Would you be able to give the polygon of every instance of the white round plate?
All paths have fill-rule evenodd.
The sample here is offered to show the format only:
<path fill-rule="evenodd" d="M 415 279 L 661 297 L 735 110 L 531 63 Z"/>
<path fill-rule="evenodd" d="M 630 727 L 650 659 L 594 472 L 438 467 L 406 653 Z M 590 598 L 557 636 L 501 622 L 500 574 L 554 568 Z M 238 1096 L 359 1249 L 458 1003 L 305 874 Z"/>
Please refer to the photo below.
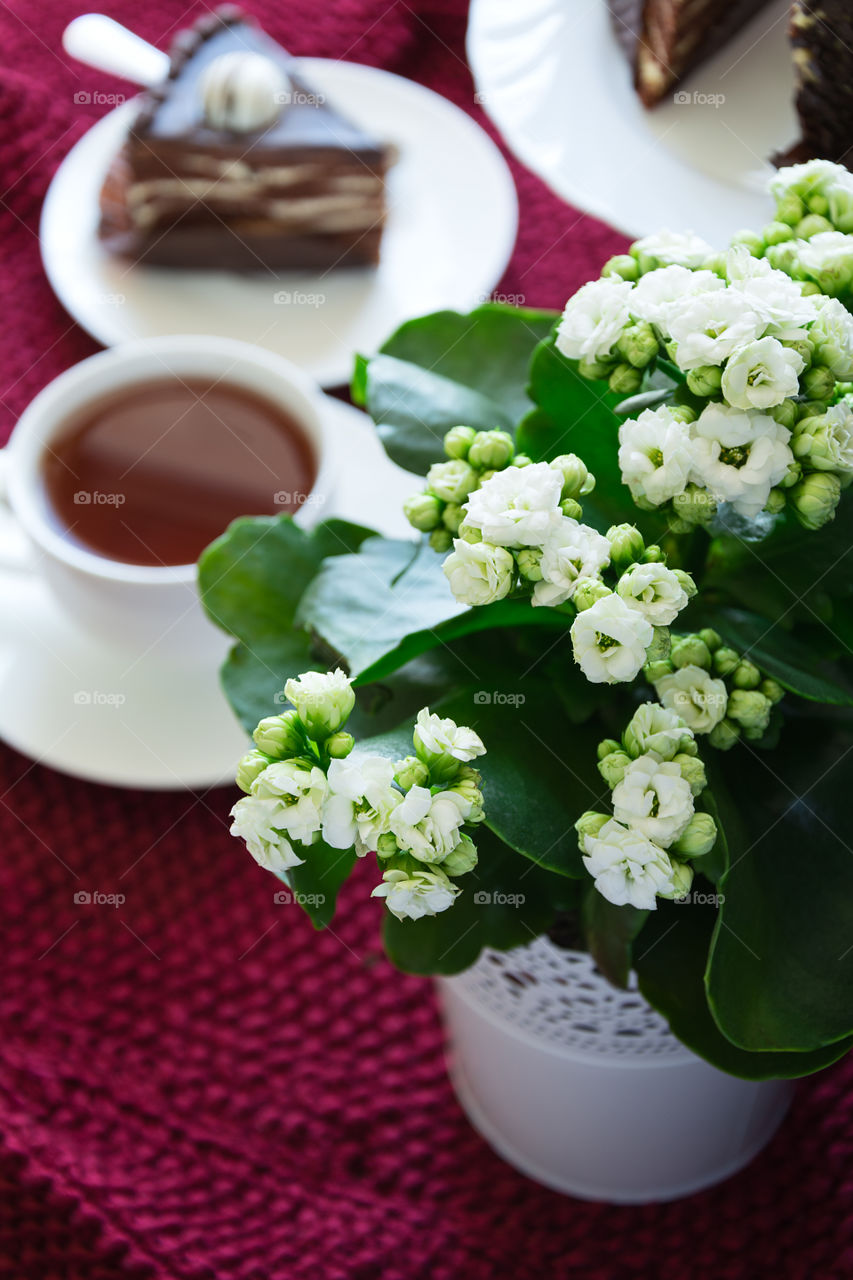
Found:
<path fill-rule="evenodd" d="M 175 333 L 208 333 L 251 341 L 283 355 L 327 387 L 350 381 L 354 353 L 374 351 L 402 321 L 441 308 L 467 310 L 487 298 L 507 266 L 517 230 L 517 200 L 510 172 L 494 143 L 467 115 L 434 92 L 390 73 L 346 62 L 307 58 L 299 63 L 300 73 L 357 123 L 398 147 L 399 157 L 389 176 L 389 215 L 378 268 L 252 276 L 214 271 L 186 271 L 128 264 L 107 254 L 96 238 L 99 193 L 108 164 L 122 144 L 136 107 L 132 101 L 113 110 L 82 137 L 57 170 L 44 204 L 40 230 L 43 264 L 53 289 L 69 313 L 100 342 L 110 346 L 126 340 Z"/>
<path fill-rule="evenodd" d="M 793 66 L 786 32 L 791 0 L 772 0 L 722 51 L 694 71 L 664 103 L 648 112 L 635 96 L 629 66 L 611 28 L 607 0 L 471 0 L 467 49 L 480 101 L 517 157 L 564 199 L 636 238 L 662 228 L 690 229 L 723 246 L 740 227 L 761 227 L 771 218 L 772 206 L 764 188 L 772 170 L 767 157 L 797 141 L 799 132 L 793 107 Z"/>
<path fill-rule="evenodd" d="M 220 649 L 201 661 L 194 654 L 179 662 L 159 658 L 156 649 L 136 656 L 105 648 L 86 637 L 65 617 L 39 577 L 21 568 L 16 543 L 21 534 L 5 514 L 0 529 L 0 585 L 4 606 L 0 631 L 0 739 L 36 761 L 77 777 L 110 785 L 167 790 L 198 789 L 232 783 L 236 764 L 248 744 L 219 687 L 218 665 L 232 643 L 223 634 Z M 330 435 L 330 449 L 345 480 L 323 513 L 361 522 L 389 536 L 413 536 L 401 510 L 404 499 L 423 485 L 422 480 L 396 467 L 387 458 L 366 415 L 326 397 L 326 421 Z"/>

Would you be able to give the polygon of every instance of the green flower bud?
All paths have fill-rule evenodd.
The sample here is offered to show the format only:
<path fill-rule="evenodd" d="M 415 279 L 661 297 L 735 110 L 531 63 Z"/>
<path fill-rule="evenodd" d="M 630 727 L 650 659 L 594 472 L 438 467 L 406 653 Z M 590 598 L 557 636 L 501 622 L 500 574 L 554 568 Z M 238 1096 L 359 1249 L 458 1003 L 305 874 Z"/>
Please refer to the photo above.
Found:
<path fill-rule="evenodd" d="M 683 777 L 689 784 L 694 797 L 699 795 L 707 787 L 707 778 L 704 764 L 697 756 L 693 756 L 686 753 L 679 753 L 674 758 L 674 763 L 678 764 Z"/>
<path fill-rule="evenodd" d="M 805 281 L 801 283 L 801 290 L 802 296 L 817 296 L 821 295 L 822 291 L 819 285 L 813 281 Z"/>
<path fill-rule="evenodd" d="M 433 531 L 429 536 L 429 544 L 431 548 L 439 554 L 443 554 L 447 552 L 451 549 L 453 541 L 453 536 L 449 530 L 445 528 L 440 528 Z"/>
<path fill-rule="evenodd" d="M 342 759 L 348 756 L 352 751 L 355 745 L 355 740 L 352 734 L 345 731 L 338 731 L 327 739 L 325 743 L 325 747 L 328 754 L 332 759 Z"/>
<path fill-rule="evenodd" d="M 777 222 L 786 224 L 790 227 L 796 226 L 805 215 L 805 205 L 797 194 L 789 192 L 777 201 L 776 218 Z"/>
<path fill-rule="evenodd" d="M 791 228 L 786 228 L 787 239 L 768 245 L 764 256 L 773 268 L 781 270 L 793 276 L 798 269 L 798 259 L 796 243 Z"/>
<path fill-rule="evenodd" d="M 433 494 L 425 492 L 410 496 L 404 503 L 403 510 L 410 524 L 416 529 L 422 532 L 430 532 L 439 526 L 442 520 L 443 503 Z"/>
<path fill-rule="evenodd" d="M 285 685 L 285 695 L 295 708 L 304 731 L 314 740 L 324 740 L 342 729 L 355 705 L 355 694 L 351 686 L 351 680 L 338 668 L 333 672 L 305 672 L 295 679 L 289 679 Z"/>
<path fill-rule="evenodd" d="M 585 379 L 594 381 L 608 378 L 614 364 L 610 361 L 606 362 L 601 361 L 595 362 L 580 360 L 578 364 L 578 373 Z"/>
<path fill-rule="evenodd" d="M 671 659 L 673 664 L 677 669 L 692 665 L 698 666 L 706 670 L 711 670 L 712 660 L 710 650 L 702 638 L 698 635 L 687 635 L 683 636 L 677 636 L 672 640 Z"/>
<path fill-rule="evenodd" d="M 572 601 L 578 612 L 588 609 L 598 600 L 612 594 L 611 589 L 604 584 L 601 580 L 588 577 L 582 577 L 576 580 Z"/>
<path fill-rule="evenodd" d="M 266 717 L 260 721 L 253 734 L 253 739 L 258 749 L 274 759 L 283 759 L 300 753 L 304 747 L 304 740 L 299 717 L 296 710 L 289 710 L 280 715 Z"/>
<path fill-rule="evenodd" d="M 817 213 L 808 213 L 794 228 L 794 234 L 798 239 L 808 240 L 813 236 L 821 233 L 835 230 L 829 220 Z"/>
<path fill-rule="evenodd" d="M 784 222 L 780 221 L 774 221 L 766 225 L 762 233 L 765 244 L 769 247 L 779 245 L 790 241 L 795 238 L 791 227 Z"/>
<path fill-rule="evenodd" d="M 806 338 L 798 339 L 781 339 L 781 343 L 786 349 L 794 351 L 799 354 L 806 369 L 810 366 L 814 358 L 814 347 L 811 341 Z"/>
<path fill-rule="evenodd" d="M 780 487 L 784 490 L 790 489 L 802 479 L 803 471 L 802 465 L 797 461 L 790 465 L 786 474 L 780 483 Z"/>
<path fill-rule="evenodd" d="M 687 425 L 696 421 L 698 416 L 695 410 L 686 404 L 675 404 L 668 405 L 670 417 Z"/>
<path fill-rule="evenodd" d="M 807 197 L 806 201 L 809 212 L 823 216 L 826 215 L 829 209 L 829 201 L 826 196 L 816 191 Z M 831 222 L 829 228 L 833 230 Z"/>
<path fill-rule="evenodd" d="M 670 900 L 678 900 L 686 897 L 690 890 L 693 882 L 694 874 L 692 867 L 688 864 L 674 860 L 672 860 L 671 888 L 664 891 L 658 891 L 658 896 Z"/>
<path fill-rule="evenodd" d="M 506 467 L 513 458 L 514 444 L 512 436 L 502 430 L 478 431 L 470 446 L 467 458 L 468 464 L 476 468 L 500 470 Z"/>
<path fill-rule="evenodd" d="M 464 518 L 465 513 L 463 507 L 459 504 L 447 504 L 442 514 L 442 522 L 445 528 L 453 534 L 456 534 Z"/>
<path fill-rule="evenodd" d="M 643 370 L 659 352 L 659 342 L 652 325 L 645 321 L 639 321 L 625 327 L 615 345 L 615 349 L 632 367 Z"/>
<path fill-rule="evenodd" d="M 390 833 L 384 833 L 377 838 L 376 845 L 376 852 L 379 857 L 384 859 L 395 856 L 400 850 L 395 837 Z"/>
<path fill-rule="evenodd" d="M 643 563 L 656 563 L 665 561 L 665 556 L 661 548 L 656 544 L 652 544 L 647 546 L 641 558 Z"/>
<path fill-rule="evenodd" d="M 271 762 L 270 757 L 258 750 L 253 750 L 246 754 L 239 763 L 236 774 L 236 783 L 246 794 L 250 793 L 252 784 L 259 775 Z"/>
<path fill-rule="evenodd" d="M 727 717 L 740 725 L 743 729 L 754 730 L 763 734 L 768 727 L 772 705 L 769 699 L 757 690 L 735 689 L 729 696 L 727 707 Z"/>
<path fill-rule="evenodd" d="M 472 776 L 462 776 L 462 769 L 454 780 L 449 790 L 463 797 L 473 807 L 465 821 L 471 823 L 477 823 L 482 821 L 485 816 L 483 805 L 483 795 L 479 785 L 482 776 L 476 771 L 471 771 Z"/>
<path fill-rule="evenodd" d="M 742 659 L 731 674 L 731 682 L 736 688 L 748 690 L 758 688 L 761 681 L 761 673 L 758 667 L 748 659 Z"/>
<path fill-rule="evenodd" d="M 787 398 L 779 404 L 766 411 L 777 423 L 792 431 L 797 420 L 797 413 L 798 407 L 796 402 Z"/>
<path fill-rule="evenodd" d="M 601 273 L 602 277 L 617 277 L 627 281 L 636 281 L 639 276 L 639 269 L 636 260 L 627 254 L 620 254 L 612 257 L 605 263 Z"/>
<path fill-rule="evenodd" d="M 614 739 L 610 738 L 602 740 L 598 745 L 597 750 L 597 759 L 600 761 L 613 752 L 621 750 L 621 743 Z"/>
<path fill-rule="evenodd" d="M 731 242 L 733 246 L 738 245 L 745 245 L 749 250 L 752 256 L 757 258 L 762 256 L 764 249 L 764 241 L 760 235 L 749 229 L 741 229 L 735 233 Z"/>
<path fill-rule="evenodd" d="M 710 628 L 704 628 L 697 633 L 699 637 L 703 640 L 711 653 L 713 654 L 722 646 L 722 640 L 719 634 L 714 630 Z"/>
<path fill-rule="evenodd" d="M 672 507 L 677 517 L 691 527 L 709 524 L 716 512 L 717 506 L 715 501 L 707 491 L 693 483 L 689 483 L 682 493 L 675 495 L 672 501 Z"/>
<path fill-rule="evenodd" d="M 468 426 L 460 425 L 450 429 L 444 436 L 444 451 L 450 459 L 467 459 L 469 448 L 477 434 L 474 428 Z"/>
<path fill-rule="evenodd" d="M 575 499 L 567 498 L 561 502 L 560 509 L 563 515 L 576 520 L 581 520 L 583 513 L 582 506 Z"/>
<path fill-rule="evenodd" d="M 686 571 L 676 568 L 673 572 L 679 583 L 689 599 L 694 597 L 698 594 L 698 589 L 692 576 Z"/>
<path fill-rule="evenodd" d="M 638 529 L 632 524 L 625 523 L 609 527 L 606 535 L 611 547 L 610 557 L 614 568 L 620 571 L 641 559 L 645 549 L 644 541 Z"/>
<path fill-rule="evenodd" d="M 770 492 L 764 511 L 771 515 L 778 515 L 783 511 L 787 503 L 787 497 L 783 489 L 779 488 L 773 488 Z"/>
<path fill-rule="evenodd" d="M 834 393 L 836 379 L 830 369 L 825 366 L 812 366 L 801 375 L 801 389 L 811 398 L 828 400 Z"/>
<path fill-rule="evenodd" d="M 463 834 L 455 848 L 447 855 L 441 864 L 441 868 L 447 876 L 457 877 L 468 873 L 477 865 L 478 857 L 476 848 L 469 836 Z"/>
<path fill-rule="evenodd" d="M 726 646 L 720 648 L 714 653 L 712 662 L 714 673 L 721 677 L 729 676 L 737 668 L 741 661 L 740 656 L 734 649 Z"/>
<path fill-rule="evenodd" d="M 736 744 L 741 735 L 741 727 L 728 718 L 724 718 L 713 728 L 708 736 L 709 745 L 718 750 L 729 750 Z"/>
<path fill-rule="evenodd" d="M 674 669 L 672 662 L 667 658 L 658 660 L 647 661 L 643 668 L 643 673 L 646 679 L 650 684 L 654 684 L 665 676 L 673 673 Z"/>
<path fill-rule="evenodd" d="M 415 755 L 410 755 L 397 762 L 394 767 L 394 778 L 403 791 L 408 791 L 414 786 L 428 786 L 430 775 L 428 766 Z"/>
<path fill-rule="evenodd" d="M 526 454 L 519 453 L 514 456 L 512 465 L 516 468 L 521 468 L 532 465 L 532 459 Z"/>
<path fill-rule="evenodd" d="M 622 363 L 617 365 L 610 374 L 608 382 L 610 390 L 617 394 L 629 395 L 639 391 L 642 381 L 642 372 L 628 363 Z"/>
<path fill-rule="evenodd" d="M 464 520 L 457 530 L 457 537 L 470 544 L 476 544 L 482 541 L 482 534 L 480 529 L 470 525 L 469 526 Z"/>
<path fill-rule="evenodd" d="M 432 464 L 427 474 L 427 485 L 430 491 L 445 502 L 462 503 L 478 485 L 480 478 L 476 470 L 461 458 L 445 462 Z"/>
<path fill-rule="evenodd" d="M 595 484 L 595 479 L 589 472 L 585 464 L 577 455 L 569 453 L 554 458 L 550 463 L 550 467 L 562 475 L 563 483 L 561 494 L 561 499 L 576 499 L 591 492 Z"/>
<path fill-rule="evenodd" d="M 598 762 L 597 768 L 603 779 L 612 790 L 622 781 L 625 771 L 631 762 L 631 757 L 621 750 L 617 750 Z"/>
<path fill-rule="evenodd" d="M 686 380 L 689 390 L 699 397 L 712 397 L 719 394 L 721 387 L 722 371 L 718 366 L 706 365 L 693 369 L 687 373 Z"/>
<path fill-rule="evenodd" d="M 693 815 L 684 831 L 672 847 L 673 851 L 684 857 L 693 858 L 704 856 L 712 850 L 717 840 L 717 829 L 715 821 L 709 813 L 698 812 Z"/>
<path fill-rule="evenodd" d="M 542 550 L 537 548 L 521 548 L 516 553 L 516 561 L 520 574 L 526 581 L 534 583 L 542 580 L 541 560 L 542 556 Z"/>
<path fill-rule="evenodd" d="M 785 694 L 785 688 L 775 680 L 771 678 L 765 678 L 759 686 L 760 692 L 774 705 L 781 701 Z"/>
<path fill-rule="evenodd" d="M 814 472 L 807 475 L 790 490 L 790 501 L 797 519 L 806 529 L 817 530 L 834 518 L 836 508 L 840 499 L 841 491 L 841 484 L 838 476 L 829 472 Z"/>
<path fill-rule="evenodd" d="M 664 626 L 654 626 L 653 631 L 653 638 L 646 650 L 646 665 L 670 658 L 671 648 L 671 636 L 669 628 Z"/>
<path fill-rule="evenodd" d="M 826 413 L 827 403 L 822 400 L 810 400 L 798 403 L 798 421 L 802 422 L 804 420 L 813 417 L 819 417 Z"/>
<path fill-rule="evenodd" d="M 611 815 L 603 814 L 592 811 L 587 811 L 575 822 L 575 829 L 578 835 L 578 843 L 581 851 L 585 852 L 585 841 L 587 837 L 596 837 L 601 829 L 610 819 Z"/>

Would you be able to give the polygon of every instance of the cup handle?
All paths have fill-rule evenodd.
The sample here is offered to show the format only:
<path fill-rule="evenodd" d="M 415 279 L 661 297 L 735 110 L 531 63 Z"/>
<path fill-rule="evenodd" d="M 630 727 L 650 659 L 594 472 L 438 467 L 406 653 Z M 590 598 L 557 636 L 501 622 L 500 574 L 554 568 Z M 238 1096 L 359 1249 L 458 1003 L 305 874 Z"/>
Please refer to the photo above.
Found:
<path fill-rule="evenodd" d="M 30 572 L 34 567 L 34 559 L 31 546 L 9 503 L 7 488 L 7 479 L 10 460 L 7 448 L 0 448 L 0 570 L 20 572 Z"/>

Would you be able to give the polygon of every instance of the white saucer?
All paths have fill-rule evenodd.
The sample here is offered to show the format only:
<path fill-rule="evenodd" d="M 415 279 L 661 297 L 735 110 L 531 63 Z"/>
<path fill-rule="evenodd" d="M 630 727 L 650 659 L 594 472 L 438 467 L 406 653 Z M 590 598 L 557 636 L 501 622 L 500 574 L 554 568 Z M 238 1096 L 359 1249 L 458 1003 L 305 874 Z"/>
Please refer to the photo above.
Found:
<path fill-rule="evenodd" d="M 467 51 L 481 102 L 518 158 L 566 200 L 636 238 L 664 227 L 693 230 L 721 246 L 741 227 L 759 228 L 769 221 L 773 208 L 764 188 L 772 170 L 767 156 L 794 143 L 800 135 L 793 107 L 793 67 L 786 29 L 791 0 L 772 0 L 721 52 L 700 67 L 659 107 L 646 112 L 633 91 L 628 65 L 612 31 L 605 0 L 471 0 Z M 566 230 L 555 226 L 555 238 Z"/>
<path fill-rule="evenodd" d="M 0 529 L 0 559 L 0 590 L 4 603 L 0 637 L 0 739 L 36 761 L 85 780 L 121 786 L 167 790 L 200 789 L 232 783 L 236 764 L 248 744 L 219 687 L 218 668 L 231 643 L 224 634 L 204 660 L 166 661 L 155 650 L 138 655 L 107 650 L 87 637 L 62 613 L 38 576 L 10 565 L 18 557 L 12 544 L 17 534 L 7 515 Z M 340 487 L 324 513 L 358 521 L 391 536 L 412 536 L 401 510 L 403 500 L 424 482 L 388 462 L 367 416 L 333 399 L 325 398 L 331 451 L 338 464 Z"/>
<path fill-rule="evenodd" d="M 58 168 L 44 203 L 40 231 L 43 263 L 53 289 L 69 313 L 99 341 L 109 346 L 128 339 L 175 333 L 208 333 L 251 341 L 287 357 L 325 386 L 349 382 L 355 352 L 372 353 L 403 320 L 444 307 L 466 311 L 486 299 L 500 278 L 512 253 L 517 225 L 517 201 L 512 177 L 497 147 L 466 114 L 435 93 L 393 74 L 351 63 L 306 58 L 299 65 L 306 78 L 355 121 L 399 148 L 399 159 L 389 178 L 390 211 L 378 269 L 256 276 L 132 266 L 110 257 L 97 241 L 98 199 L 106 169 L 122 142 L 136 107 L 131 101 L 115 109 L 85 134 Z"/>

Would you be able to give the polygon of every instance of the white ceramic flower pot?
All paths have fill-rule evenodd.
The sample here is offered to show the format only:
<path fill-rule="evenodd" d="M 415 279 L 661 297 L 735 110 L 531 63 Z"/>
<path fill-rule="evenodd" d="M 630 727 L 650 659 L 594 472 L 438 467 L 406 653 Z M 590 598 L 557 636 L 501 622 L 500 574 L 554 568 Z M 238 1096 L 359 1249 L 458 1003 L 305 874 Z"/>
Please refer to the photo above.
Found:
<path fill-rule="evenodd" d="M 790 1105 L 794 1087 L 790 1081 L 749 1082 L 728 1075 L 710 1066 L 679 1043 L 663 1020 L 636 990 L 617 991 L 598 974 L 588 954 L 561 950 L 542 937 L 530 945 L 507 953 L 487 951 L 470 971 L 438 982 L 449 1036 L 449 1068 L 455 1092 L 473 1125 L 499 1154 L 520 1171 L 554 1189 L 585 1198 L 625 1203 L 674 1199 L 723 1180 L 747 1164 L 772 1137 Z"/>

